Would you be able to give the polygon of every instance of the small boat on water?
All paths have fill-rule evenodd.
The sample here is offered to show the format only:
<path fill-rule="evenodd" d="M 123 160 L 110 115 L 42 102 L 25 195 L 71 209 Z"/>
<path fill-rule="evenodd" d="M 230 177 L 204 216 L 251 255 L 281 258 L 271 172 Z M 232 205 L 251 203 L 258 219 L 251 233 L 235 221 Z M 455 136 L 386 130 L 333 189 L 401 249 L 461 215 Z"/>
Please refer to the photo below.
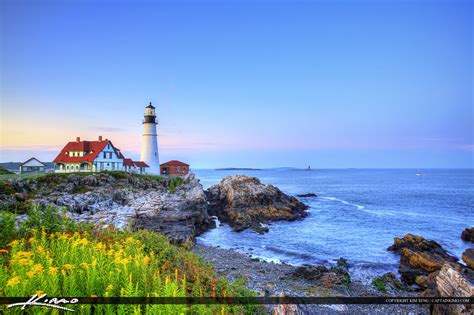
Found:
<path fill-rule="evenodd" d="M 422 173 L 421 172 L 417 170 L 416 175 L 417 176 L 421 176 L 424 174 Z"/>
<path fill-rule="evenodd" d="M 310 171 L 311 171 L 311 166 L 309 164 L 307 169 L 305 170 Z"/>

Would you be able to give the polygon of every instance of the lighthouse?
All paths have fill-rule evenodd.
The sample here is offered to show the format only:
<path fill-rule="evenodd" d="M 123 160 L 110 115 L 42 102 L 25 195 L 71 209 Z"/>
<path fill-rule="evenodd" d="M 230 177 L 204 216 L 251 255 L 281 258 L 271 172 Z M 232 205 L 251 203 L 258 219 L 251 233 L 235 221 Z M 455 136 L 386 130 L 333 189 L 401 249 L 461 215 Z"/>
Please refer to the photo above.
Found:
<path fill-rule="evenodd" d="M 144 118 L 143 122 L 144 130 L 142 138 L 141 151 L 141 160 L 148 164 L 149 168 L 148 172 L 152 174 L 160 174 L 160 167 L 158 149 L 157 132 L 156 128 L 158 123 L 156 119 L 155 107 L 151 103 L 145 107 Z"/>

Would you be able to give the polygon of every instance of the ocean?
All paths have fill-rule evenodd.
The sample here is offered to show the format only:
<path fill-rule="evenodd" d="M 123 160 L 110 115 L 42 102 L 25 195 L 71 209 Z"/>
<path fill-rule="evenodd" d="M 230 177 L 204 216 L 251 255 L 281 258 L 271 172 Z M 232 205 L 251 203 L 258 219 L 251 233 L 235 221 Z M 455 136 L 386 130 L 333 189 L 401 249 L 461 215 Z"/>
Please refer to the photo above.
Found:
<path fill-rule="evenodd" d="M 271 223 L 269 232 L 262 235 L 249 230 L 237 233 L 226 225 L 210 230 L 197 238 L 198 243 L 241 251 L 269 261 L 282 262 L 295 265 L 308 264 L 334 264 L 339 257 L 345 257 L 351 266 L 350 271 L 354 278 L 363 281 L 369 281 L 375 276 L 388 271 L 397 273 L 399 256 L 386 250 L 393 242 L 393 237 L 401 237 L 408 233 L 416 234 L 439 243 L 448 251 L 460 258 L 463 251 L 470 246 L 459 238 L 464 228 L 474 226 L 474 169 L 422 169 L 423 176 L 416 176 L 416 170 L 410 169 L 328 169 L 308 171 L 307 170 L 281 169 L 233 171 L 225 170 L 193 170 L 205 189 L 217 183 L 225 176 L 238 174 L 258 177 L 263 183 L 275 185 L 289 195 L 316 193 L 316 198 L 298 198 L 310 207 L 308 217 L 300 221 Z"/>

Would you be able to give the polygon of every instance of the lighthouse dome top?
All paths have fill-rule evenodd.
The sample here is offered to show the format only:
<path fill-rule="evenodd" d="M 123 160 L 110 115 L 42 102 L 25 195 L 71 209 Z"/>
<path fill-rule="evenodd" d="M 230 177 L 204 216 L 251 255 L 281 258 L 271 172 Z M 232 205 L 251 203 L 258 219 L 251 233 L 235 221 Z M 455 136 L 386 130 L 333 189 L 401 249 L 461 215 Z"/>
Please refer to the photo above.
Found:
<path fill-rule="evenodd" d="M 145 117 L 148 116 L 156 116 L 155 112 L 155 108 L 151 103 L 151 101 L 149 105 L 145 107 Z"/>
<path fill-rule="evenodd" d="M 152 102 L 149 102 L 149 105 L 145 107 L 148 108 L 155 109 L 155 108 L 152 104 Z"/>

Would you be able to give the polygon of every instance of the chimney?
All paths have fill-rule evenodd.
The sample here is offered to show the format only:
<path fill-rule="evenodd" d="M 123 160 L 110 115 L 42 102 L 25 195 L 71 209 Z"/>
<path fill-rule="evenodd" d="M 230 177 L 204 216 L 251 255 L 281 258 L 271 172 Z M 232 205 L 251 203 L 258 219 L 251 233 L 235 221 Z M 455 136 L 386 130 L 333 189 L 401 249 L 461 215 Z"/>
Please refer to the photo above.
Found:
<path fill-rule="evenodd" d="M 80 137 L 76 137 L 76 142 L 80 142 Z"/>
<path fill-rule="evenodd" d="M 99 136 L 98 139 L 100 143 L 102 140 L 102 136 Z"/>

